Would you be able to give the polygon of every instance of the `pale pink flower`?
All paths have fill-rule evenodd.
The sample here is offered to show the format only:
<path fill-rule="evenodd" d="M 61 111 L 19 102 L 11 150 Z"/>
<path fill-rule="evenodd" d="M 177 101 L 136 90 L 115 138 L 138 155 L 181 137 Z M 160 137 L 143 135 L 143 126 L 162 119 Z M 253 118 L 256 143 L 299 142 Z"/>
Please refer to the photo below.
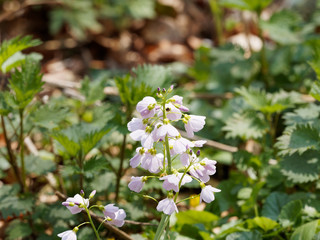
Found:
<path fill-rule="evenodd" d="M 133 177 L 132 175 L 130 183 L 128 185 L 129 189 L 132 191 L 139 193 L 142 189 L 145 183 L 144 178 L 142 177 Z"/>
<path fill-rule="evenodd" d="M 65 231 L 61 233 L 60 232 L 57 236 L 61 238 L 63 239 L 61 240 L 75 240 L 77 239 L 76 232 L 73 230 L 69 230 Z"/>
<path fill-rule="evenodd" d="M 198 162 L 194 164 L 193 164 L 190 169 L 189 172 L 192 176 L 199 179 L 203 182 L 207 182 L 211 179 L 210 178 L 209 174 L 207 174 L 207 170 L 205 169 L 203 165 L 202 165 Z"/>
<path fill-rule="evenodd" d="M 166 214 L 169 215 L 170 215 L 174 212 L 177 212 L 178 214 L 178 210 L 176 204 L 175 204 L 173 199 L 171 198 L 166 198 L 162 200 L 158 203 L 157 207 L 157 211 L 161 212 L 161 211 Z"/>
<path fill-rule="evenodd" d="M 137 130 L 144 130 L 146 128 L 146 124 L 143 123 L 143 119 L 137 118 L 133 118 L 127 125 L 129 131 L 132 132 L 136 131 Z"/>
<path fill-rule="evenodd" d="M 119 207 L 114 206 L 114 204 L 109 204 L 105 206 L 104 209 L 103 213 L 105 217 L 109 223 L 114 225 L 118 227 L 120 227 L 124 225 L 124 220 L 126 216 L 126 214 L 124 210 L 122 209 L 117 208 Z"/>
<path fill-rule="evenodd" d="M 176 95 L 175 95 L 169 99 L 173 104 L 176 107 L 181 111 L 186 112 L 190 110 L 187 107 L 183 106 L 182 100 L 183 102 L 183 97 Z"/>
<path fill-rule="evenodd" d="M 164 157 L 162 153 L 154 154 L 155 153 L 146 152 L 144 158 L 142 158 L 141 163 L 141 167 L 151 172 L 152 173 L 158 173 L 160 170 L 163 164 L 163 159 Z"/>
<path fill-rule="evenodd" d="M 130 132 L 130 136 L 133 140 L 137 141 L 141 141 L 141 145 L 146 148 L 152 148 L 154 141 L 154 136 L 152 130 L 152 129 L 149 125 L 146 129 L 142 130 L 137 130 L 131 133 Z"/>
<path fill-rule="evenodd" d="M 169 141 L 169 145 L 173 147 L 172 148 L 171 155 L 180 154 L 181 154 L 186 151 L 189 147 L 194 147 L 194 144 L 192 142 L 185 138 L 181 137 L 177 137 L 176 139 L 170 139 Z"/>
<path fill-rule="evenodd" d="M 166 134 L 169 137 L 175 137 L 179 135 L 179 134 L 178 130 L 169 123 L 161 125 L 159 128 L 155 127 L 157 128 L 155 134 L 155 139 L 159 140 L 160 139 L 165 139 Z"/>
<path fill-rule="evenodd" d="M 137 152 L 134 157 L 133 156 L 130 160 L 130 166 L 134 168 L 135 168 L 140 165 L 141 160 L 144 156 L 145 152 L 144 148 L 140 147 L 136 149 L 136 153 Z"/>
<path fill-rule="evenodd" d="M 89 199 L 84 199 L 81 195 L 77 194 L 72 198 L 72 197 L 67 198 L 65 202 L 62 203 L 62 205 L 66 206 L 70 211 L 72 214 L 76 214 L 81 212 L 81 211 L 85 208 L 80 206 L 82 205 L 86 205 L 84 206 L 89 207 Z"/>
<path fill-rule="evenodd" d="M 222 190 L 213 187 L 209 185 L 204 187 L 203 187 L 201 192 L 200 195 L 200 202 L 201 204 L 202 200 L 207 203 L 209 203 L 213 201 L 214 201 L 215 198 L 214 193 L 215 192 L 219 192 Z"/>
<path fill-rule="evenodd" d="M 205 116 L 189 115 L 185 115 L 183 119 L 184 124 L 188 137 L 192 137 L 194 136 L 194 132 L 198 132 L 199 131 L 203 128 L 205 124 L 205 120 L 206 118 Z"/>
<path fill-rule="evenodd" d="M 148 96 L 146 97 L 145 97 L 137 104 L 136 109 L 141 115 L 144 118 L 149 118 L 154 116 L 156 112 L 156 100 L 152 97 Z"/>
<path fill-rule="evenodd" d="M 203 147 L 203 145 L 208 141 L 204 140 L 198 140 L 193 142 L 195 147 Z"/>
<path fill-rule="evenodd" d="M 211 175 L 215 174 L 216 172 L 216 164 L 217 162 L 213 160 L 210 160 L 206 158 L 202 159 L 200 163 L 203 167 L 204 165 L 205 171 L 206 169 L 206 174 Z"/>
<path fill-rule="evenodd" d="M 180 160 L 183 166 L 187 166 L 185 167 L 189 166 L 190 162 L 190 155 L 186 152 L 182 153 L 180 156 Z"/>
<path fill-rule="evenodd" d="M 184 177 L 183 174 L 184 173 L 173 173 L 175 174 L 168 175 L 160 178 L 160 180 L 164 180 L 163 185 L 164 189 L 165 189 L 168 191 L 172 190 L 176 192 L 180 191 L 179 190 L 179 184 L 181 180 L 181 183 L 180 187 L 183 185 L 192 181 L 192 179 L 189 175 L 185 174 Z M 182 180 L 181 179 L 182 177 Z"/>
<path fill-rule="evenodd" d="M 181 111 L 177 108 L 171 103 L 167 103 L 169 104 L 165 104 L 166 116 L 168 119 L 173 121 L 178 120 L 180 119 L 182 115 Z M 161 117 L 163 116 L 163 112 L 161 111 L 159 111 L 158 116 Z"/>

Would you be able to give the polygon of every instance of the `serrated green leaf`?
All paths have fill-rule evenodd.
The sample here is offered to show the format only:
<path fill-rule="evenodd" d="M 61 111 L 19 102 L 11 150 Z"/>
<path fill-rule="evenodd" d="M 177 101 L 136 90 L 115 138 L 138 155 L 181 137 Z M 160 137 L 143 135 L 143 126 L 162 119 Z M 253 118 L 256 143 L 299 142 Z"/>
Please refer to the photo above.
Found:
<path fill-rule="evenodd" d="M 320 107 L 314 104 L 310 104 L 305 107 L 299 108 L 294 110 L 294 112 L 289 112 L 284 115 L 285 123 L 288 126 L 292 125 L 294 126 L 297 124 L 301 125 L 305 125 L 310 124 L 315 122 L 315 120 L 319 119 L 320 111 Z"/>
<path fill-rule="evenodd" d="M 102 100 L 105 96 L 104 92 L 105 82 L 106 82 L 104 78 L 99 79 L 94 81 L 90 81 L 90 80 L 87 76 L 82 82 L 81 88 L 80 90 L 81 94 L 83 94 L 85 98 L 85 102 L 88 104 L 92 104 L 96 102 L 97 101 Z"/>
<path fill-rule="evenodd" d="M 76 142 L 72 140 L 69 139 L 68 136 L 67 136 L 60 132 L 54 132 L 53 134 L 52 132 L 52 137 L 61 145 L 70 156 L 76 156 L 80 150 L 80 145 Z"/>
<path fill-rule="evenodd" d="M 34 199 L 31 197 L 19 198 L 16 196 L 19 191 L 19 187 L 16 185 L 5 185 L 1 187 L 0 188 L 0 215 L 5 219 L 9 216 L 19 216 L 21 213 L 24 214 L 32 211 L 32 207 L 34 203 Z"/>
<path fill-rule="evenodd" d="M 32 59 L 35 61 L 39 61 L 42 59 L 42 55 L 37 53 L 23 54 L 21 52 L 17 52 L 5 61 L 1 67 L 2 72 L 6 73 L 10 71 L 11 69 L 16 68 L 20 66 L 25 62 L 26 58 Z"/>
<path fill-rule="evenodd" d="M 262 234 L 258 231 L 252 231 L 248 232 L 236 232 L 231 234 L 226 237 L 226 240 L 262 240 Z"/>
<path fill-rule="evenodd" d="M 6 239 L 9 240 L 14 240 L 23 238 L 27 237 L 32 234 L 32 229 L 31 229 L 29 224 L 24 222 L 22 222 L 19 220 L 15 220 L 11 222 L 10 222 L 9 226 L 6 229 Z"/>
<path fill-rule="evenodd" d="M 47 129 L 51 130 L 58 127 L 60 123 L 64 121 L 68 116 L 70 114 L 70 110 L 66 108 L 61 107 L 53 106 L 47 104 L 43 106 L 42 106 L 34 111 L 31 116 L 30 116 L 34 124 L 34 125 L 46 128 Z"/>
<path fill-rule="evenodd" d="M 286 228 L 295 224 L 301 216 L 302 204 L 301 200 L 296 200 L 288 203 L 284 206 L 283 207 L 279 215 L 279 221 L 282 226 L 282 227 Z"/>
<path fill-rule="evenodd" d="M 315 221 L 310 222 L 303 225 L 297 228 L 293 233 L 290 239 L 291 240 L 313 240 L 314 235 L 315 236 L 317 228 L 319 224 L 319 220 L 315 220 Z"/>
<path fill-rule="evenodd" d="M 295 153 L 290 156 L 286 156 L 280 161 L 281 171 L 288 179 L 294 183 L 302 183 L 311 182 L 319 179 L 319 172 L 320 168 L 319 157 L 319 153 L 316 151 L 309 150 L 301 154 Z"/>
<path fill-rule="evenodd" d="M 98 173 L 100 170 L 105 169 L 106 169 L 108 165 L 107 164 L 107 160 L 103 158 L 93 157 L 85 162 L 84 166 L 84 170 L 86 173 L 89 172 L 94 172 Z"/>
<path fill-rule="evenodd" d="M 270 194 L 266 199 L 262 209 L 262 215 L 276 221 L 277 220 L 283 206 L 289 201 L 289 197 L 286 193 L 278 192 L 274 192 Z"/>
<path fill-rule="evenodd" d="M 39 63 L 27 58 L 25 62 L 21 65 L 21 70 L 16 69 L 11 75 L 9 82 L 10 83 L 9 87 L 14 93 L 15 101 L 21 110 L 26 107 L 32 100 L 37 93 L 41 91 L 43 86 L 44 82 L 41 81 L 42 77 L 40 73 L 40 67 Z"/>
<path fill-rule="evenodd" d="M 6 116 L 11 110 L 11 109 L 7 103 L 5 98 L 5 94 L 4 92 L 0 92 L 0 115 Z M 6 94 L 9 94 L 7 91 Z"/>
<path fill-rule="evenodd" d="M 252 112 L 250 111 L 251 112 L 236 113 L 230 118 L 228 120 L 226 124 L 227 125 L 222 128 L 222 130 L 227 131 L 226 137 L 229 138 L 234 138 L 238 137 L 244 139 L 244 140 L 253 139 L 257 139 L 263 137 L 265 133 L 266 133 L 268 129 L 268 125 L 264 117 L 261 113 Z"/>
<path fill-rule="evenodd" d="M 177 220 L 177 224 L 182 224 L 180 225 L 187 224 L 194 224 L 201 223 L 205 224 L 207 223 L 211 223 L 218 220 L 219 218 L 219 217 L 209 212 L 205 211 L 187 210 L 189 211 L 180 212 L 176 214 Z"/>
<path fill-rule="evenodd" d="M 255 224 L 261 228 L 266 232 L 272 230 L 274 230 L 279 224 L 275 221 L 269 218 L 265 217 L 255 217 L 253 220 Z"/>
<path fill-rule="evenodd" d="M 308 150 L 316 149 L 320 149 L 320 136 L 319 132 L 315 128 L 310 125 L 297 125 L 297 126 L 285 132 L 282 136 L 278 138 L 278 142 L 274 145 L 281 150 L 278 154 L 284 155 L 289 154 L 287 155 L 291 155 L 297 152 L 301 154 Z"/>
<path fill-rule="evenodd" d="M 1 44 L 0 53 L 0 67 L 2 68 L 3 63 L 7 60 L 13 55 L 18 52 L 30 47 L 36 46 L 41 44 L 41 41 L 36 39 L 32 40 L 32 37 L 30 36 L 26 36 L 22 38 L 18 36 L 18 37 L 5 41 Z"/>
<path fill-rule="evenodd" d="M 29 155 L 25 157 L 25 162 L 26 170 L 28 173 L 32 173 L 38 175 L 38 176 L 43 175 L 44 175 L 49 172 L 53 172 L 56 168 L 56 164 L 53 161 L 49 160 L 45 160 L 39 157 L 31 155 Z"/>

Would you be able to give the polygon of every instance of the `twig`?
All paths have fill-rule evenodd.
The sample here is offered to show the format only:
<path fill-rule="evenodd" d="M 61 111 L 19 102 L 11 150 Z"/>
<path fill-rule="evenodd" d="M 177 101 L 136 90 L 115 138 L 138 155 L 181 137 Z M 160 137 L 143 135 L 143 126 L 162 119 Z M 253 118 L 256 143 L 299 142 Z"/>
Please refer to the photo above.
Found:
<path fill-rule="evenodd" d="M 99 216 L 91 211 L 89 211 L 90 214 L 92 218 L 101 223 L 110 231 L 114 233 L 119 239 L 128 240 L 133 240 L 128 234 L 121 230 L 113 226 L 106 222 L 103 222 L 103 219 Z M 68 197 L 58 191 L 57 190 L 55 194 L 62 200 L 64 200 Z M 85 211 L 84 213 L 86 215 L 87 215 Z"/>
<path fill-rule="evenodd" d="M 238 148 L 233 146 L 231 146 L 224 144 L 211 140 L 203 138 L 197 137 L 199 136 L 195 136 L 191 139 L 194 140 L 206 140 L 207 142 L 206 141 L 205 145 L 225 151 L 230 152 L 237 152 L 238 150 Z M 181 130 L 179 131 L 183 137 L 187 137 L 187 133 L 184 131 Z"/>

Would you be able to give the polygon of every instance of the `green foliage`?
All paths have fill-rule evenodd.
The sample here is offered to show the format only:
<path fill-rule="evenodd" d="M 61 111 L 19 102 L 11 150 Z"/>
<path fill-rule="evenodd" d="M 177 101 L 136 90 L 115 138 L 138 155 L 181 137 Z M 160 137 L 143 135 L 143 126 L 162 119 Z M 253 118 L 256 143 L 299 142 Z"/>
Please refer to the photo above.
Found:
<path fill-rule="evenodd" d="M 5 95 L 8 104 L 12 107 L 18 109 L 24 109 L 32 100 L 37 93 L 41 91 L 43 86 L 44 82 L 41 81 L 42 77 L 40 73 L 40 67 L 39 63 L 34 61 L 30 59 L 26 59 L 25 63 L 21 66 L 21 70 L 16 69 L 14 73 L 12 73 L 8 83 L 10 83 L 9 88 L 14 92 L 14 97 L 10 95 Z"/>
<path fill-rule="evenodd" d="M 56 165 L 53 161 L 49 160 L 45 160 L 39 157 L 31 155 L 29 155 L 25 157 L 26 171 L 29 173 L 37 174 L 35 175 L 39 176 L 44 175 L 48 173 L 48 172 L 52 172 L 56 170 Z"/>
<path fill-rule="evenodd" d="M 102 100 L 105 96 L 104 91 L 105 83 L 105 79 L 103 78 L 96 80 L 91 82 L 89 78 L 87 76 L 82 82 L 80 92 L 84 95 L 86 104 L 91 105 L 89 104 L 93 104 L 97 101 L 98 101 Z"/>
<path fill-rule="evenodd" d="M 262 234 L 258 231 L 254 231 L 250 232 L 236 232 L 231 234 L 226 237 L 226 240 L 262 240 Z"/>
<path fill-rule="evenodd" d="M 262 209 L 262 215 L 276 221 L 277 220 L 282 208 L 289 200 L 289 198 L 287 194 L 286 193 L 278 192 L 274 192 L 270 194 L 266 199 Z"/>
<path fill-rule="evenodd" d="M 3 41 L 1 45 L 0 52 L 0 63 L 1 71 L 5 73 L 9 71 L 13 68 L 18 66 L 19 65 L 24 62 L 25 56 L 19 51 L 21 51 L 28 48 L 36 46 L 41 44 L 41 41 L 34 39 L 33 40 L 31 36 L 19 37 L 19 36 L 12 39 Z M 33 57 L 35 56 L 34 54 Z"/>
<path fill-rule="evenodd" d="M 291 240 L 313 240 L 318 226 L 319 224 L 319 220 L 315 220 L 317 221 L 314 221 L 304 224 L 296 229 L 293 233 L 290 239 Z"/>
<path fill-rule="evenodd" d="M 279 148 L 281 150 L 279 154 L 284 155 L 291 155 L 297 152 L 300 154 L 304 153 L 308 150 L 319 150 L 320 148 L 320 135 L 317 129 L 311 125 L 298 125 L 294 127 L 285 132 L 282 136 L 278 138 L 278 142 L 275 146 Z"/>
<path fill-rule="evenodd" d="M 80 124 L 74 125 L 66 129 L 59 131 L 54 132 L 52 135 L 53 138 L 62 145 L 65 150 L 69 155 L 74 157 L 79 155 L 84 156 L 96 146 L 103 136 L 107 134 L 110 130 L 110 128 L 106 126 L 101 128 L 102 127 L 97 127 L 89 124 L 81 123 Z"/>
<path fill-rule="evenodd" d="M 177 219 L 177 223 L 182 225 L 185 224 L 194 224 L 201 223 L 205 224 L 207 223 L 211 223 L 218 220 L 219 219 L 218 216 L 215 215 L 209 212 L 205 211 L 187 210 L 189 211 L 180 212 L 176 214 Z"/>
<path fill-rule="evenodd" d="M 219 3 L 223 6 L 231 8 L 235 8 L 239 9 L 244 10 L 254 11 L 259 13 L 266 7 L 271 3 L 271 0 L 221 0 Z"/>
<path fill-rule="evenodd" d="M 20 198 L 16 196 L 19 191 L 19 188 L 15 185 L 5 185 L 0 188 L 0 211 L 2 218 L 6 219 L 7 217 L 12 216 L 18 216 L 21 214 L 26 214 L 27 212 L 31 212 L 34 200 L 34 199 L 30 197 Z"/>
<path fill-rule="evenodd" d="M 273 230 L 278 226 L 278 223 L 271 219 L 264 217 L 255 217 L 253 220 L 254 223 L 266 232 Z"/>
<path fill-rule="evenodd" d="M 31 229 L 29 224 L 24 222 L 22 222 L 19 220 L 15 220 L 11 222 L 6 230 L 7 239 L 10 240 L 14 240 L 22 238 L 25 238 L 31 235 L 32 233 L 32 229 Z"/>
<path fill-rule="evenodd" d="M 229 137 L 234 138 L 238 137 L 242 139 L 258 139 L 264 136 L 268 129 L 268 125 L 264 117 L 261 113 L 257 113 L 252 111 L 247 111 L 249 112 L 238 113 L 232 114 L 234 115 L 230 118 L 229 118 L 226 124 L 227 125 L 222 128 L 222 130 L 227 131 L 226 137 Z"/>
<path fill-rule="evenodd" d="M 286 155 L 280 163 L 281 171 L 288 179 L 294 183 L 303 183 L 315 181 L 319 178 L 320 163 L 319 162 L 319 155 L 318 151 L 313 151 L 309 150 L 311 151 L 307 151 L 300 155 L 297 152 L 290 156 Z"/>
<path fill-rule="evenodd" d="M 286 204 L 282 209 L 279 216 L 279 221 L 282 226 L 284 228 L 292 226 L 297 223 L 300 219 L 301 218 L 302 202 L 299 200 L 294 200 L 296 201 L 292 201 Z"/>
<path fill-rule="evenodd" d="M 115 79 L 121 100 L 127 107 L 130 107 L 129 110 L 134 106 L 144 97 L 153 95 L 156 91 L 157 87 L 164 86 L 170 86 L 172 79 L 170 69 L 166 68 L 162 66 L 152 65 L 146 65 L 139 66 L 132 70 L 134 76 L 127 75 L 121 78 L 117 78 Z"/>

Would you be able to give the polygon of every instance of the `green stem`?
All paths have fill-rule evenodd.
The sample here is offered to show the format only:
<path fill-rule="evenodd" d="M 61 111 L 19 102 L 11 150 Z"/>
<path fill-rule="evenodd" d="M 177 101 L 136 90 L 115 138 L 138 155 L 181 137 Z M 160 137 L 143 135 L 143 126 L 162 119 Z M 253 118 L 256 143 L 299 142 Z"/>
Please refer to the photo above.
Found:
<path fill-rule="evenodd" d="M 8 156 L 8 160 L 12 167 L 16 178 L 18 181 L 21 188 L 21 191 L 25 192 L 25 187 L 20 174 L 18 164 L 17 164 L 15 155 L 14 155 L 11 147 L 11 143 L 8 137 L 5 123 L 4 118 L 1 114 L 1 123 L 3 131 L 4 139 L 5 139 Z"/>
<path fill-rule="evenodd" d="M 125 133 L 123 136 L 123 140 L 121 148 L 120 159 L 120 165 L 117 174 L 116 184 L 115 199 L 116 204 L 119 200 L 120 182 L 121 179 L 123 174 L 123 165 L 125 157 L 125 153 L 126 141 L 127 136 Z"/>
<path fill-rule="evenodd" d="M 21 109 L 19 110 L 20 120 L 20 141 L 19 139 L 20 145 L 20 152 L 21 168 L 21 172 L 22 180 L 24 187 L 24 192 L 27 192 L 26 181 L 25 165 L 24 156 L 24 138 L 23 131 L 24 133 L 24 128 L 23 119 L 24 121 L 23 112 L 25 110 Z"/>
<path fill-rule="evenodd" d="M 214 22 L 216 33 L 217 46 L 219 46 L 223 44 L 224 43 L 222 27 L 221 15 L 221 9 L 219 6 L 218 0 L 210 0 L 209 2 L 212 14 L 214 18 Z"/>
<path fill-rule="evenodd" d="M 97 230 L 93 222 L 90 214 L 88 209 L 87 208 L 86 206 L 85 209 L 87 213 L 89 220 L 93 230 L 94 230 L 94 232 L 98 240 L 101 240 Z"/>
<path fill-rule="evenodd" d="M 170 218 L 170 216 L 165 214 L 162 214 L 161 220 L 156 232 L 154 239 L 155 240 L 159 240 L 162 235 L 162 232 L 163 234 L 165 228 L 167 225 Z"/>

